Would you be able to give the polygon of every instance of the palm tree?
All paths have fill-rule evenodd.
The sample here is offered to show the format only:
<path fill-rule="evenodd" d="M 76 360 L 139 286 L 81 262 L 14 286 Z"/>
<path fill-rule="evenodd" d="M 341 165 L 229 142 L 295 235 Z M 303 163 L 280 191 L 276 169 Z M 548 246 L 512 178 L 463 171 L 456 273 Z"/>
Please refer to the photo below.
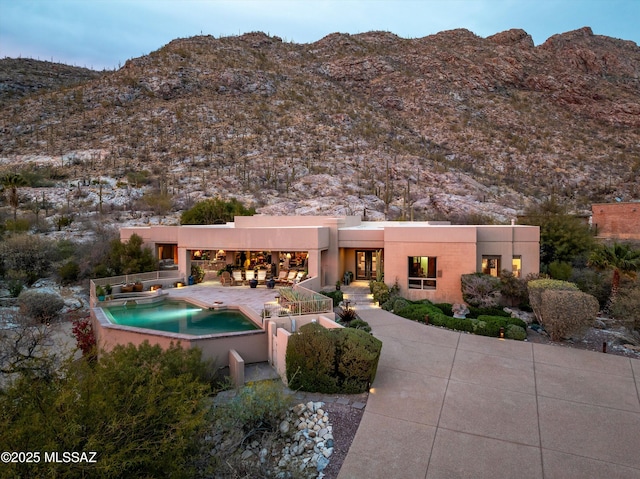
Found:
<path fill-rule="evenodd" d="M 26 185 L 26 181 L 20 174 L 12 173 L 5 173 L 0 179 L 0 183 L 2 185 L 10 205 L 14 211 L 14 222 L 17 218 L 17 209 L 20 202 L 18 192 L 18 188 Z"/>
<path fill-rule="evenodd" d="M 637 276 L 637 273 L 640 269 L 640 250 L 635 250 L 626 244 L 615 243 L 610 246 L 603 246 L 592 252 L 589 258 L 588 265 L 600 269 L 606 269 L 613 270 L 612 286 L 607 309 L 613 304 L 618 292 L 621 278 L 623 275 L 633 279 Z"/>

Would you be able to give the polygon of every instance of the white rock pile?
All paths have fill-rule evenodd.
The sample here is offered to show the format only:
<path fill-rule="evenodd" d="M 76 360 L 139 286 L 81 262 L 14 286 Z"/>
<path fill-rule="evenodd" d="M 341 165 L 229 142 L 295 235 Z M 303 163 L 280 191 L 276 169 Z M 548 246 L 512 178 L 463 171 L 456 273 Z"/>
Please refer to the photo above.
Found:
<path fill-rule="evenodd" d="M 322 471 L 326 468 L 333 453 L 333 442 L 332 427 L 330 423 L 328 414 L 323 408 L 324 402 L 310 402 L 298 404 L 290 409 L 288 415 L 279 425 L 280 440 L 276 448 L 272 443 L 269 448 L 255 440 L 247 445 L 241 457 L 246 461 L 258 461 L 263 464 L 270 460 L 276 465 L 272 472 L 274 477 L 281 479 L 290 477 L 292 471 L 297 471 L 304 477 L 321 479 L 324 475 Z"/>

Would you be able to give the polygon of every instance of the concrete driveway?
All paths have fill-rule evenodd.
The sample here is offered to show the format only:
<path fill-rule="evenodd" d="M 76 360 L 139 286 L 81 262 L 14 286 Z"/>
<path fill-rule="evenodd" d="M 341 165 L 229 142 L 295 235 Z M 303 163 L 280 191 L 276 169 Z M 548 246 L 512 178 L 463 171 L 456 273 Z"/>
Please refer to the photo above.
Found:
<path fill-rule="evenodd" d="M 378 370 L 361 423 L 339 475 L 340 479 L 392 479 L 499 478 L 530 479 L 640 478 L 640 360 L 556 346 L 483 337 L 445 330 L 409 321 L 379 309 L 361 309 L 357 313 L 372 326 L 374 335 L 384 342 Z"/>

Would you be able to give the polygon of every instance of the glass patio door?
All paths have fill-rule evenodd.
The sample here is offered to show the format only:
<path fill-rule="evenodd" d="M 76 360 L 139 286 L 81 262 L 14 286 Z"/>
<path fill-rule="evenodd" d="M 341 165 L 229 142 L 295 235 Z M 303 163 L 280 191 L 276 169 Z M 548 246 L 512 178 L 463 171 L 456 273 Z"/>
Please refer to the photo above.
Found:
<path fill-rule="evenodd" d="M 376 277 L 376 260 L 375 251 L 356 251 L 356 270 L 355 279 L 360 280 L 369 280 Z"/>

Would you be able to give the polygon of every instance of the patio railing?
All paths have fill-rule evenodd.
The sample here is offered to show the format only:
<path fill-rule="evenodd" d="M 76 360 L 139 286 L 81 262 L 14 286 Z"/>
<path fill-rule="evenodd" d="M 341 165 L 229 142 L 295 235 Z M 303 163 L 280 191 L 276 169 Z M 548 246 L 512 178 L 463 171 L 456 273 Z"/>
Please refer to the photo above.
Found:
<path fill-rule="evenodd" d="M 296 285 L 294 288 L 284 287 L 278 289 L 279 296 L 276 303 L 265 303 L 263 316 L 272 317 L 295 315 L 316 314 L 328 313 L 333 311 L 333 303 L 332 299 L 308 289 Z"/>

